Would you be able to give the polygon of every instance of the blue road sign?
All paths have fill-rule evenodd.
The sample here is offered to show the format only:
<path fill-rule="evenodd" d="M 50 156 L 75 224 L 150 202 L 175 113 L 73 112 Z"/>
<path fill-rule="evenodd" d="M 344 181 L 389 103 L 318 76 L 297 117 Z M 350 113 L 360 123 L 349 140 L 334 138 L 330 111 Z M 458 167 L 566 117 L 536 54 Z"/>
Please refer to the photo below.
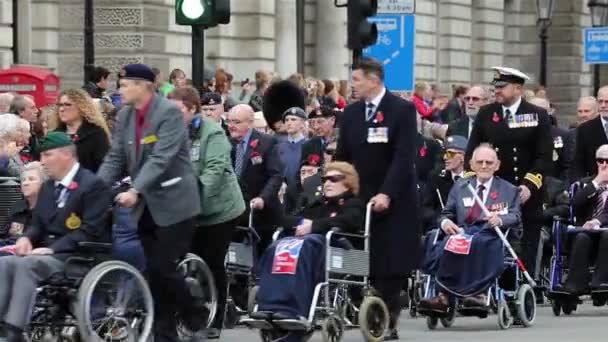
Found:
<path fill-rule="evenodd" d="M 584 36 L 583 38 L 584 44 L 584 62 L 590 64 L 595 64 L 608 63 L 608 27 L 596 27 L 594 28 L 585 28 L 583 32 Z"/>
<path fill-rule="evenodd" d="M 368 20 L 376 24 L 378 29 L 378 38 L 376 44 L 363 50 L 363 55 L 369 57 L 379 60 L 384 66 L 386 87 L 392 91 L 412 91 L 414 87 L 414 69 L 415 31 L 415 15 L 385 14 L 380 14 Z"/>

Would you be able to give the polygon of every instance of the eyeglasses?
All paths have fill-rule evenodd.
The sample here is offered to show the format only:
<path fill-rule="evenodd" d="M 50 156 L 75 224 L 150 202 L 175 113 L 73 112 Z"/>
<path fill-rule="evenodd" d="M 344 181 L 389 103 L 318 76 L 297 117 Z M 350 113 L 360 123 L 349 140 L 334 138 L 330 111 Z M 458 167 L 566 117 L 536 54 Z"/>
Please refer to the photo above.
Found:
<path fill-rule="evenodd" d="M 57 107 L 59 108 L 63 107 L 68 108 L 73 106 L 73 104 L 71 103 L 57 103 Z"/>
<path fill-rule="evenodd" d="M 483 165 L 485 164 L 489 166 L 490 166 L 494 165 L 495 161 L 485 160 L 475 160 L 474 163 L 479 165 Z"/>
<path fill-rule="evenodd" d="M 608 158 L 596 158 L 596 162 L 599 164 L 608 164 Z"/>
<path fill-rule="evenodd" d="M 332 183 L 337 183 L 344 180 L 346 178 L 345 175 L 344 175 L 338 174 L 340 175 L 330 175 L 321 177 L 323 183 L 327 182 L 328 181 Z"/>
<path fill-rule="evenodd" d="M 466 96 L 465 95 L 464 100 L 465 102 L 469 102 L 471 101 L 476 102 L 481 100 L 481 98 L 480 97 Z"/>
<path fill-rule="evenodd" d="M 335 155 L 336 151 L 336 149 L 326 149 L 325 152 L 325 154 L 331 155 L 331 156 Z"/>

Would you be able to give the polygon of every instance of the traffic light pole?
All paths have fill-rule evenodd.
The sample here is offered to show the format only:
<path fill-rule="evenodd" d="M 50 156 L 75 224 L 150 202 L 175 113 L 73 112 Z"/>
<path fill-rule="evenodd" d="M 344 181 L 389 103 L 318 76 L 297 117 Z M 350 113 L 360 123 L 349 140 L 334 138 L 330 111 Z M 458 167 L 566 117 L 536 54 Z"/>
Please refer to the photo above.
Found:
<path fill-rule="evenodd" d="M 201 92 L 203 86 L 204 76 L 204 36 L 205 26 L 199 25 L 193 25 L 192 28 L 192 80 L 194 88 Z"/>
<path fill-rule="evenodd" d="M 362 57 L 362 50 L 360 49 L 355 49 L 352 51 L 353 55 L 353 65 L 356 65 Z"/>

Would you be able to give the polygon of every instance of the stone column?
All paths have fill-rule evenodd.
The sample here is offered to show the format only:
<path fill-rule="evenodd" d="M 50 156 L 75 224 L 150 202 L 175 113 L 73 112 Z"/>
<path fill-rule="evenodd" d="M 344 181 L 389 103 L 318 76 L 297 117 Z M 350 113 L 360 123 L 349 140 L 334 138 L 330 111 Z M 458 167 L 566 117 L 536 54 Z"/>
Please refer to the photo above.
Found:
<path fill-rule="evenodd" d="M 473 0 L 472 44 L 471 67 L 471 83 L 482 83 L 487 84 L 492 78 L 491 67 L 502 65 L 504 49 L 503 41 L 504 37 L 504 3 L 492 0 Z"/>
<path fill-rule="evenodd" d="M 316 38 L 315 61 L 316 71 L 315 76 L 321 79 L 327 79 L 331 78 L 342 79 L 349 79 L 349 74 L 348 61 L 350 61 L 349 51 L 346 47 L 347 32 L 346 23 L 346 8 L 339 8 L 335 7 L 333 1 L 317 1 L 316 16 Z"/>
<path fill-rule="evenodd" d="M 276 8 L 275 31 L 276 32 L 275 45 L 276 72 L 282 77 L 287 77 L 291 74 L 297 72 L 297 52 L 296 29 L 296 9 L 295 0 L 276 0 Z"/>
<path fill-rule="evenodd" d="M 20 64 L 31 64 L 32 46 L 31 42 L 32 38 L 32 7 L 31 0 L 20 0 L 18 3 L 17 9 L 19 17 L 17 30 L 19 35 L 17 44 L 18 48 L 18 55 L 16 59 Z"/>
<path fill-rule="evenodd" d="M 421 80 L 429 82 L 434 82 L 438 80 L 438 71 L 439 66 L 437 58 L 439 54 L 438 45 L 438 34 L 437 25 L 438 27 L 437 12 L 438 6 L 436 2 L 432 0 L 418 0 L 416 3 L 416 15 L 415 19 L 416 33 L 415 42 L 416 40 L 415 55 L 415 74 L 414 76 L 416 81 Z"/>
<path fill-rule="evenodd" d="M 451 96 L 451 85 L 465 83 L 469 83 L 471 75 L 471 43 L 472 25 L 471 0 L 446 0 L 441 2 L 439 20 L 441 36 L 440 39 L 440 76 L 441 82 L 438 86 L 444 94 Z"/>
<path fill-rule="evenodd" d="M 12 51 L 13 43 L 13 29 L 11 28 L 12 20 L 12 0 L 0 0 L 0 68 L 4 69 L 10 67 L 13 62 L 13 55 Z"/>

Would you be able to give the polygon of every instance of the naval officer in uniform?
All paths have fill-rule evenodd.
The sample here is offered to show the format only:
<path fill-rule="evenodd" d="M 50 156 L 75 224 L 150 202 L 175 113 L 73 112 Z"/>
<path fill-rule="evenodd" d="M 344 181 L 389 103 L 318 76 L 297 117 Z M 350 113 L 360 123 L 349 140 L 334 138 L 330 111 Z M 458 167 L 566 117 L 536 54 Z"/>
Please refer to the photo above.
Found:
<path fill-rule="evenodd" d="M 550 118 L 546 110 L 531 104 L 523 98 L 523 84 L 530 78 L 520 71 L 512 68 L 502 67 L 494 67 L 495 73 L 492 83 L 495 88 L 495 102 L 482 107 L 479 112 L 470 137 L 465 160 L 469 161 L 475 148 L 484 143 L 489 143 L 495 148 L 502 166 L 496 175 L 518 186 L 522 207 L 523 236 L 521 241 L 522 245 L 524 262 L 530 270 L 534 270 L 536 254 L 542 221 L 542 194 L 543 178 L 551 170 L 552 162 L 553 143 Z"/>

